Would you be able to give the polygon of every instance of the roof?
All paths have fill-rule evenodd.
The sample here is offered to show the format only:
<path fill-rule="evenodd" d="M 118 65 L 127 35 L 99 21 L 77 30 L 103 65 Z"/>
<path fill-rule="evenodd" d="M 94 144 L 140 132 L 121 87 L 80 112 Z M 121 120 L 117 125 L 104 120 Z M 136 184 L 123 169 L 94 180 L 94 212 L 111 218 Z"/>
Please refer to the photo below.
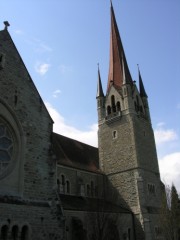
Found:
<path fill-rule="evenodd" d="M 62 165 L 67 166 L 73 167 L 90 171 L 96 172 L 100 172 L 99 165 L 98 148 L 94 147 L 78 141 L 61 135 L 56 133 L 53 133 L 52 138 L 53 150 L 55 153 L 57 159 L 57 163 Z"/>
<path fill-rule="evenodd" d="M 62 194 L 60 195 L 61 203 L 62 205 L 64 210 L 70 210 L 96 212 L 123 213 L 131 213 L 131 211 L 119 205 L 117 205 L 103 199 L 93 198 L 78 196 L 72 195 L 68 195 Z"/>
<path fill-rule="evenodd" d="M 1 73 L 2 75 L 0 77 L 4 77 L 11 79 L 14 73 L 14 77 L 15 76 L 19 70 L 20 71 L 22 76 L 22 71 L 26 72 L 28 76 L 28 78 L 24 76 L 19 78 L 19 74 L 18 76 L 19 82 L 23 85 L 30 82 L 31 86 L 32 86 L 31 91 L 35 91 L 35 92 L 39 99 L 40 104 L 45 110 L 48 116 L 52 123 L 53 123 L 52 117 L 50 116 L 49 112 L 42 99 L 33 81 L 19 52 L 8 30 L 7 29 L 8 26 L 10 26 L 8 22 L 6 21 L 4 22 L 5 26 L 4 30 L 0 30 L 0 53 L 5 55 L 6 59 L 6 65 L 2 70 L 1 68 Z"/>
<path fill-rule="evenodd" d="M 118 90 L 123 84 L 123 65 L 122 60 L 123 58 L 124 66 L 124 75 L 126 78 L 126 83 L 132 84 L 133 83 L 132 80 L 128 66 L 125 55 L 122 43 L 117 24 L 112 3 L 111 4 L 111 25 L 110 44 L 110 52 L 109 71 L 108 81 L 107 92 L 108 92 L 112 83 Z"/>

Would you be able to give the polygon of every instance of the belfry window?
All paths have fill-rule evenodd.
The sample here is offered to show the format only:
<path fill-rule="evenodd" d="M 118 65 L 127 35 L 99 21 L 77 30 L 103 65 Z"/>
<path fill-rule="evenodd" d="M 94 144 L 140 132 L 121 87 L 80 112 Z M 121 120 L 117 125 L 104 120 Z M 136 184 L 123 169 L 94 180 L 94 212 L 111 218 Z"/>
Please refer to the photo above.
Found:
<path fill-rule="evenodd" d="M 109 106 L 107 106 L 107 115 L 110 115 L 111 113 L 111 107 Z"/>
<path fill-rule="evenodd" d="M 117 111 L 120 111 L 121 109 L 120 102 L 118 101 L 116 105 L 117 107 Z"/>
<path fill-rule="evenodd" d="M 115 112 L 116 112 L 115 98 L 113 94 L 111 97 L 111 101 L 112 111 Z"/>

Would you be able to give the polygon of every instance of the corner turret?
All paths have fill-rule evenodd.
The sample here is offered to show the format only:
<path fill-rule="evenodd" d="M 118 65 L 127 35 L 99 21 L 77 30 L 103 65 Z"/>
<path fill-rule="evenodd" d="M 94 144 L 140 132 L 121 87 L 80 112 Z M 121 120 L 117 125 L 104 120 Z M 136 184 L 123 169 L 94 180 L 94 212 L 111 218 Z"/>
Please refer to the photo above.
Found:
<path fill-rule="evenodd" d="M 98 66 L 98 77 L 97 92 L 96 98 L 97 100 L 97 105 L 98 115 L 98 119 L 99 125 L 102 119 L 103 119 L 105 115 L 104 100 L 104 95 L 102 86 L 100 72 L 99 67 L 99 63 Z"/>
<path fill-rule="evenodd" d="M 138 68 L 139 82 L 139 88 L 140 96 L 142 100 L 145 112 L 146 118 L 151 122 L 149 107 L 148 101 L 148 97 L 145 90 L 141 75 L 139 67 L 139 66 L 138 64 Z"/>

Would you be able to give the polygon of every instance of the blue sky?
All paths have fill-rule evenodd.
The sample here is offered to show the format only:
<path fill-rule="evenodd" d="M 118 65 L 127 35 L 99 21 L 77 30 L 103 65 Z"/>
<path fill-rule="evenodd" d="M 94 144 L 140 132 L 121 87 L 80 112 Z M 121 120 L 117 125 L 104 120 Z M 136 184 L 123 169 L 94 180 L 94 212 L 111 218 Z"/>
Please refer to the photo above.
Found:
<path fill-rule="evenodd" d="M 0 29 L 4 28 L 3 21 L 8 20 L 11 25 L 9 31 L 17 48 L 21 55 L 28 70 L 54 121 L 54 131 L 93 145 L 97 145 L 97 124 L 96 101 L 97 77 L 97 63 L 99 63 L 103 85 L 105 92 L 107 82 L 109 58 L 110 12 L 110 0 L 105 0 L 25 0 L 7 0 L 0 2 L 1 15 L 0 20 Z M 169 184 L 173 181 L 180 191 L 180 159 L 180 92 L 180 66 L 180 0 L 174 0 L 125 0 L 114 0 L 113 3 L 116 17 L 126 56 L 133 80 L 138 80 L 137 64 L 139 64 L 141 73 L 149 100 L 153 128 L 155 132 L 160 168 L 163 180 Z"/>

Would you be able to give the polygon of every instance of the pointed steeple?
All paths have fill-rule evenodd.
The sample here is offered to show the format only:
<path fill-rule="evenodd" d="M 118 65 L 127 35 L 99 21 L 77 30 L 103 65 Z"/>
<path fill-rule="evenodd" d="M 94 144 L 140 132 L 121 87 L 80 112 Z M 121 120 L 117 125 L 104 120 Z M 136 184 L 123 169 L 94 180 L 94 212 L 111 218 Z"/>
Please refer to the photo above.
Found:
<path fill-rule="evenodd" d="M 123 55 L 124 67 L 124 73 L 126 77 L 126 83 L 130 83 L 131 84 L 133 83 L 132 80 L 129 70 L 124 52 L 123 46 L 121 40 L 117 24 L 115 17 L 113 6 L 111 1 L 111 9 L 110 7 L 111 15 L 111 25 L 110 44 L 110 53 L 109 72 L 108 80 L 107 93 L 112 83 L 116 88 L 120 88 L 123 84 L 123 74 L 122 57 Z"/>
<path fill-rule="evenodd" d="M 96 98 L 100 97 L 104 97 L 104 95 L 102 87 L 101 79 L 99 67 L 99 63 L 98 65 L 98 81 L 97 90 L 97 94 Z"/>
<path fill-rule="evenodd" d="M 138 67 L 139 81 L 139 86 L 140 96 L 142 97 L 146 97 L 147 99 L 147 96 L 143 83 L 139 68 L 139 65 Z"/>

